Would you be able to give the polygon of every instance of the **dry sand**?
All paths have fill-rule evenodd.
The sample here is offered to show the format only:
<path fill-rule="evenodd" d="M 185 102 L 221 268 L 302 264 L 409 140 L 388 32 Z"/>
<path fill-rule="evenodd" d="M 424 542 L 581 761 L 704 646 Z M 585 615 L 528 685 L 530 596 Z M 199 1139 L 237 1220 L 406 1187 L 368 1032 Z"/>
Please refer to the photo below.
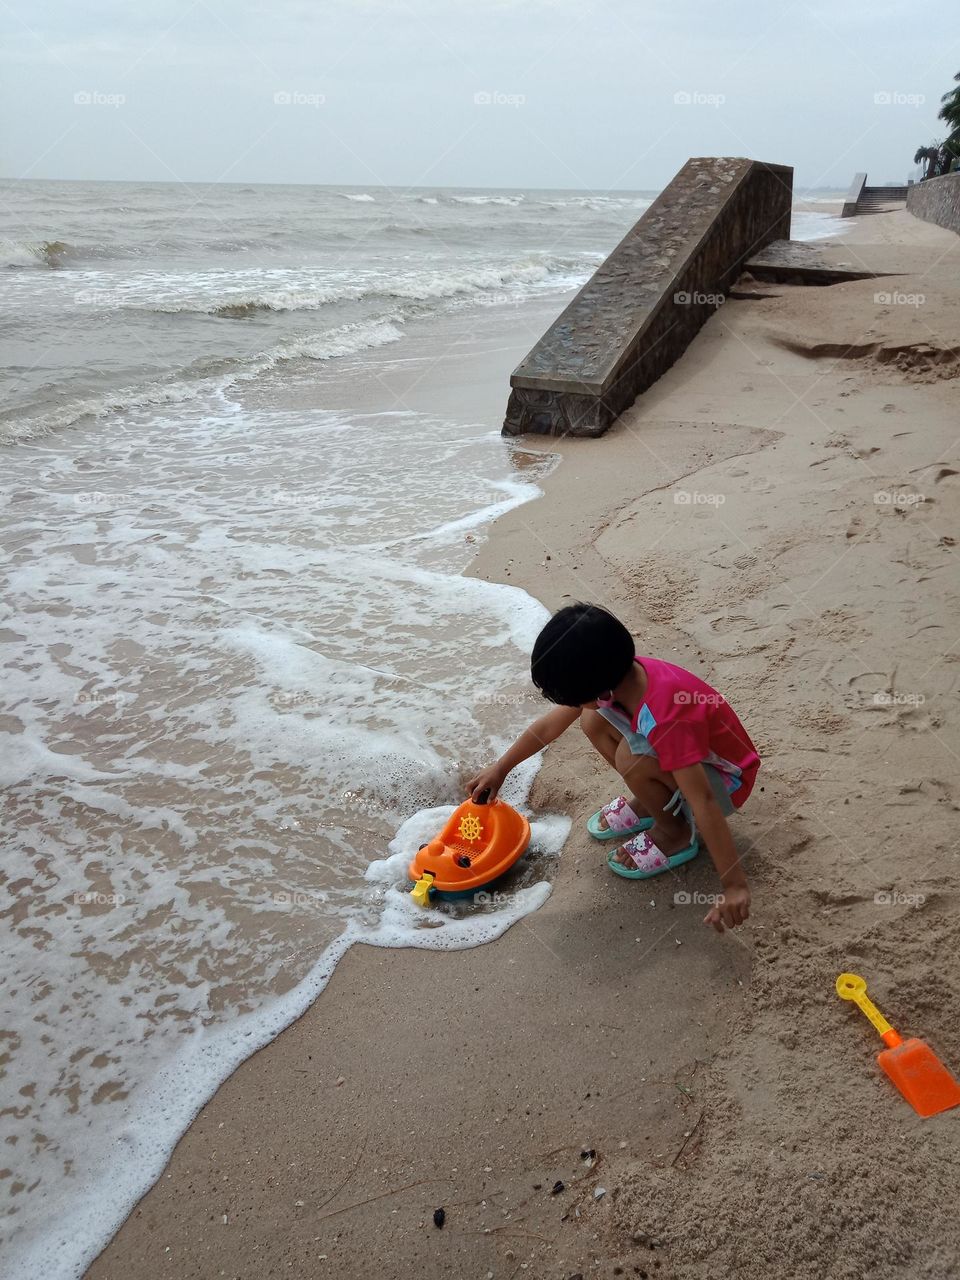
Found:
<path fill-rule="evenodd" d="M 898 212 L 860 218 L 835 254 L 899 276 L 822 288 L 765 287 L 766 297 L 727 302 L 680 361 L 601 441 L 566 441 L 542 499 L 501 519 L 473 571 L 525 587 L 552 608 L 579 597 L 607 603 L 636 631 L 642 649 L 699 670 L 731 699 L 765 757 L 757 790 L 733 827 L 756 895 L 748 926 L 720 938 L 700 924 L 705 909 L 674 898 L 716 891 L 708 859 L 642 885 L 612 878 L 582 822 L 615 788 L 606 768 L 574 730 L 548 752 L 532 798 L 537 808 L 570 812 L 575 822 L 548 904 L 493 945 L 454 955 L 353 948 L 310 1013 L 228 1080 L 181 1141 L 165 1174 L 88 1273 L 95 1280 L 143 1277 L 659 1277 L 948 1277 L 960 1272 L 960 1111 L 920 1121 L 877 1071 L 870 1026 L 832 991 L 839 970 L 862 971 L 877 1001 L 901 1031 L 924 1035 L 960 1069 L 958 633 L 960 238 Z M 499 403 L 480 403 L 493 422 L 506 397 L 506 372 L 530 335 L 518 326 L 502 347 Z M 875 302 L 879 292 L 926 300 Z"/>

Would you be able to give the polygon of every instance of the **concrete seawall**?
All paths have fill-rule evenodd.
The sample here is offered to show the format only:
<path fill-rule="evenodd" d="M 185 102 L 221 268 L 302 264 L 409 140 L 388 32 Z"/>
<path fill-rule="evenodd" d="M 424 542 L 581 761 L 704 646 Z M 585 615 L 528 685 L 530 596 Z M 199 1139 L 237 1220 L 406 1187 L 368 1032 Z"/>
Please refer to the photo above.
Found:
<path fill-rule="evenodd" d="M 867 173 L 863 172 L 855 174 L 843 204 L 840 216 L 844 218 L 855 216 L 859 202 L 866 184 Z"/>
<path fill-rule="evenodd" d="M 793 169 L 739 158 L 691 158 L 514 371 L 503 433 L 597 436 L 680 356 L 702 325 L 717 308 L 751 256 L 773 241 L 789 239 Z"/>
<path fill-rule="evenodd" d="M 911 187 L 907 196 L 907 209 L 912 215 L 960 234 L 960 171 L 930 179 Z"/>

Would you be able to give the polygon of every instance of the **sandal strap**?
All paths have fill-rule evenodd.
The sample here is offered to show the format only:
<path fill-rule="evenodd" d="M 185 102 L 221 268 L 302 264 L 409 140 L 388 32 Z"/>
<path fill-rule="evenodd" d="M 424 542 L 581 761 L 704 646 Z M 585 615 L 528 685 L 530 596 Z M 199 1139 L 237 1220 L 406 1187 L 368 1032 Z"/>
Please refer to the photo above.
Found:
<path fill-rule="evenodd" d="M 606 820 L 608 829 L 615 832 L 625 831 L 636 827 L 641 820 L 632 808 L 626 797 L 620 795 L 603 807 L 602 812 Z"/>
<path fill-rule="evenodd" d="M 651 871 L 667 865 L 669 859 L 650 838 L 647 832 L 638 835 L 624 844 L 623 848 L 628 854 L 638 870 Z"/>

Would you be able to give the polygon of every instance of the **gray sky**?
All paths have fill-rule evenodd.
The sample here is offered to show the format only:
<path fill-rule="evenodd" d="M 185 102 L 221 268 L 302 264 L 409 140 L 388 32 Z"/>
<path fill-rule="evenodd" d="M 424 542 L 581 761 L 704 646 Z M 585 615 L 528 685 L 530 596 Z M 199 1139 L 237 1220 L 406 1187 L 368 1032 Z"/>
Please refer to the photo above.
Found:
<path fill-rule="evenodd" d="M 689 155 L 729 154 L 795 165 L 797 185 L 845 186 L 858 168 L 878 182 L 910 176 L 915 148 L 944 133 L 936 111 L 960 64 L 960 34 L 952 5 L 936 0 L 784 0 L 541 0 L 5 0 L 0 6 L 2 42 L 0 170 L 6 177 L 465 186 L 656 188 L 666 183 Z"/>

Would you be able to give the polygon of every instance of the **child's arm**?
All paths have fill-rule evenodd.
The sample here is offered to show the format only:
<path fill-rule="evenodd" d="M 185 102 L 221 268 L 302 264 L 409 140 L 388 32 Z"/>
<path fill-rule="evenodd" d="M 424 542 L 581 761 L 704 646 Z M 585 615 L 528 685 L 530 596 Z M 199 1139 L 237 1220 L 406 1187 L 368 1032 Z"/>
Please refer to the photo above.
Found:
<path fill-rule="evenodd" d="M 484 791 L 489 791 L 489 800 L 495 798 L 506 777 L 512 769 L 551 743 L 570 727 L 580 716 L 580 708 L 559 706 L 552 710 L 529 726 L 495 764 L 482 771 L 467 783 L 467 790 L 474 801 Z"/>
<path fill-rule="evenodd" d="M 727 821 L 716 800 L 702 765 L 697 764 L 689 767 L 675 770 L 674 777 L 681 792 L 689 802 L 700 834 L 707 846 L 723 887 L 722 899 L 704 917 L 704 923 L 712 925 L 721 934 L 725 927 L 734 928 L 748 918 L 751 894 Z"/>

